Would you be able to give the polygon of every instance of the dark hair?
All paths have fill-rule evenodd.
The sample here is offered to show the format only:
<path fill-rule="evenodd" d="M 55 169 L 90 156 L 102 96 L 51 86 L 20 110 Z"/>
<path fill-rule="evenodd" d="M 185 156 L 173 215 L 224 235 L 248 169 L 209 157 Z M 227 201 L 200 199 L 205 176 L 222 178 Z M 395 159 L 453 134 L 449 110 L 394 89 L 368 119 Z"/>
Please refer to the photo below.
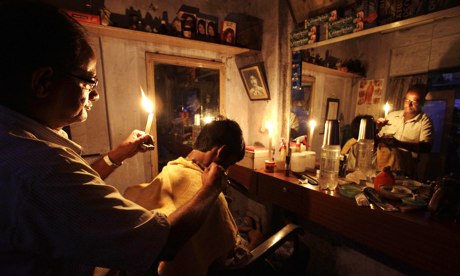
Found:
<path fill-rule="evenodd" d="M 210 150 L 214 147 L 218 146 L 219 147 L 225 145 L 229 148 L 230 153 L 236 156 L 239 160 L 243 159 L 245 152 L 245 143 L 243 138 L 242 131 L 238 123 L 232 120 L 228 119 L 224 119 L 222 120 L 214 121 L 205 125 L 202 129 L 194 143 L 193 148 L 197 150 L 205 152 Z"/>
<path fill-rule="evenodd" d="M 424 84 L 418 83 L 420 84 L 415 84 L 410 86 L 407 91 L 406 94 L 409 92 L 417 92 L 419 95 L 419 101 L 422 106 L 425 102 L 425 98 L 428 91 L 427 90 L 427 86 Z"/>
<path fill-rule="evenodd" d="M 30 89 L 30 79 L 34 71 L 41 67 L 47 66 L 68 72 L 81 65 L 81 56 L 87 53 L 89 46 L 84 28 L 69 16 L 57 8 L 47 4 L 27 1 L 2 1 L 0 5 L 0 32 L 2 36 L 2 43 L 0 43 L 0 50 L 2 54 L 0 58 L 0 87 L 5 91 L 16 91 L 7 97 L 0 97 L 0 104 L 11 106 L 18 103 L 19 99 L 25 97 Z"/>

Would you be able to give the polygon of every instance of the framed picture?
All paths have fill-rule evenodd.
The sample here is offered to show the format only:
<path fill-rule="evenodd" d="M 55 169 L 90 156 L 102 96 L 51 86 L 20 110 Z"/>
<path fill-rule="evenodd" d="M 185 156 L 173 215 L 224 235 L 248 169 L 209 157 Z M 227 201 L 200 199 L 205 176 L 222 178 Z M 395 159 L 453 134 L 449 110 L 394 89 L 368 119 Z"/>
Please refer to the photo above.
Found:
<path fill-rule="evenodd" d="M 242 77 L 249 99 L 253 101 L 258 100 L 269 100 L 270 98 L 268 87 L 264 73 L 263 63 L 257 64 L 246 67 L 240 69 L 240 73 Z"/>
<path fill-rule="evenodd" d="M 338 99 L 331 98 L 327 98 L 326 113 L 326 117 L 325 115 L 326 120 L 338 120 L 339 116 L 339 106 L 340 100 Z"/>

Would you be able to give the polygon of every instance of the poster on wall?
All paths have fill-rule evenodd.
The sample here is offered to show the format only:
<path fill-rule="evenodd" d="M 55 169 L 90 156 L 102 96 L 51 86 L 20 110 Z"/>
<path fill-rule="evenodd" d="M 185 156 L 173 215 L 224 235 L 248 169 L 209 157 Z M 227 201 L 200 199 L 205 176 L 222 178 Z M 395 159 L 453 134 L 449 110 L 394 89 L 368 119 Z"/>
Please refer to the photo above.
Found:
<path fill-rule="evenodd" d="M 375 119 L 379 118 L 383 116 L 383 89 L 384 79 L 377 79 L 375 80 L 359 80 L 358 90 L 357 105 L 355 115 L 372 115 Z"/>

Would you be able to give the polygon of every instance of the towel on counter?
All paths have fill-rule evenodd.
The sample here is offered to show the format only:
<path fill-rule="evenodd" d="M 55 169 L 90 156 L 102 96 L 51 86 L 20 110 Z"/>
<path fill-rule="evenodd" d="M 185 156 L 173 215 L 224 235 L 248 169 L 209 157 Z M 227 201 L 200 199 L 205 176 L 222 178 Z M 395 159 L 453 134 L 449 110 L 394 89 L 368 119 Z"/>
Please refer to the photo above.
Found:
<path fill-rule="evenodd" d="M 217 260 L 228 263 L 228 260 L 233 258 L 235 254 L 240 254 L 242 249 L 244 250 L 244 242 L 240 236 L 235 222 L 231 214 L 223 194 L 221 193 L 206 220 L 195 235 L 181 248 L 175 258 L 171 261 L 159 263 L 159 275 L 206 275 L 210 265 Z M 192 198 L 202 186 L 201 176 L 204 171 L 197 165 L 181 157 L 173 161 L 170 161 L 163 169 L 161 173 L 150 183 L 141 184 L 129 187 L 124 193 L 125 197 L 150 210 L 154 209 L 165 214 L 169 215 Z"/>

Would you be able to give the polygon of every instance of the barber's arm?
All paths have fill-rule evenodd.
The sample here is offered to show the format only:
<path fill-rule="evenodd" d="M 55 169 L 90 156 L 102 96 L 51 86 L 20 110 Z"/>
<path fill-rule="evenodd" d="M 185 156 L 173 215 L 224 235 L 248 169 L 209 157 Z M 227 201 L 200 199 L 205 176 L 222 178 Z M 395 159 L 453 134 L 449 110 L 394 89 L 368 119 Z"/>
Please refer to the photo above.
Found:
<path fill-rule="evenodd" d="M 383 138 L 379 138 L 379 142 L 385 144 L 390 147 L 401 148 L 412 152 L 419 153 L 426 153 L 431 151 L 431 147 L 432 147 L 431 143 L 422 141 L 420 142 L 404 142 L 397 139 L 393 137 L 381 137 Z"/>
<path fill-rule="evenodd" d="M 202 187 L 193 198 L 170 215 L 169 214 L 168 220 L 170 224 L 170 232 L 168 239 L 164 248 L 160 255 L 160 260 L 167 260 L 172 259 L 183 244 L 195 234 L 204 222 L 212 206 L 215 202 L 218 196 L 222 191 L 226 182 L 221 180 L 224 173 L 223 167 L 219 166 L 215 163 L 212 163 L 204 172 L 202 176 Z"/>
<path fill-rule="evenodd" d="M 153 144 L 153 140 L 152 136 L 142 131 L 138 130 L 134 130 L 130 135 L 115 148 L 111 150 L 105 155 L 101 158 L 95 161 L 91 166 L 91 167 L 98 172 L 102 179 L 104 179 L 113 172 L 116 168 L 121 166 L 123 163 L 123 161 L 135 155 L 140 152 L 145 152 L 148 150 L 140 146 L 144 143 Z"/>

